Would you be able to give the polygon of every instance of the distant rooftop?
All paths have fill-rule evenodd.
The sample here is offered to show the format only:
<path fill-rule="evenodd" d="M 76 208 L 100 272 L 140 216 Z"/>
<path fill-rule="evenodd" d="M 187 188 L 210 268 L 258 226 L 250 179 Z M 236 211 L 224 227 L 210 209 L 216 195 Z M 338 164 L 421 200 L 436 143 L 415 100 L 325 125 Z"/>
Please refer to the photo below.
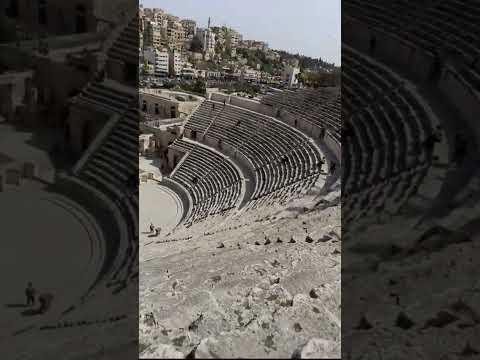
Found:
<path fill-rule="evenodd" d="M 154 95 L 169 100 L 175 100 L 179 102 L 198 102 L 202 100 L 202 98 L 197 96 L 182 92 L 173 91 L 162 89 L 158 89 L 142 88 L 139 93 Z"/>

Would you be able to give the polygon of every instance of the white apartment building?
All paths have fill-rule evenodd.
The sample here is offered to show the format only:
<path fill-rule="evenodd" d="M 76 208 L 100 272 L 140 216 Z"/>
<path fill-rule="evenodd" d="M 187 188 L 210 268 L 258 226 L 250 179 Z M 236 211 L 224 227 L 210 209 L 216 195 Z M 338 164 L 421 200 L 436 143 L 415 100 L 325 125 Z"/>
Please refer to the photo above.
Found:
<path fill-rule="evenodd" d="M 218 80 L 222 78 L 222 73 L 219 71 L 210 71 L 209 69 L 206 73 L 207 79 Z"/>
<path fill-rule="evenodd" d="M 211 29 L 207 28 L 208 29 L 198 29 L 198 35 L 202 42 L 203 48 L 204 53 L 215 54 L 216 37 L 214 33 Z"/>
<path fill-rule="evenodd" d="M 253 40 L 241 40 L 243 41 L 239 42 L 239 47 L 246 48 L 250 50 L 259 50 L 264 51 L 268 50 L 268 45 L 266 42 Z"/>
<path fill-rule="evenodd" d="M 170 52 L 169 57 L 169 70 L 170 76 L 181 76 L 183 67 L 184 67 L 184 62 L 183 57 L 180 51 L 176 50 L 174 50 Z"/>
<path fill-rule="evenodd" d="M 196 22 L 193 20 L 188 19 L 184 19 L 180 21 L 186 33 L 186 35 L 195 35 L 196 33 Z"/>
<path fill-rule="evenodd" d="M 156 22 L 162 27 L 166 28 L 168 25 L 168 18 L 167 14 L 162 11 L 154 14 L 153 18 L 155 22 Z"/>
<path fill-rule="evenodd" d="M 253 69 L 244 69 L 242 72 L 242 79 L 244 80 L 251 81 L 255 81 L 260 80 L 261 76 L 261 72 Z"/>
<path fill-rule="evenodd" d="M 161 13 L 163 13 L 163 10 L 158 8 L 143 8 L 142 6 L 141 10 L 142 9 L 143 16 L 153 21 L 155 18 L 156 14 Z"/>
<path fill-rule="evenodd" d="M 192 64 L 188 63 L 184 63 L 184 65 L 181 71 L 181 76 L 184 78 L 192 79 L 196 76 L 196 72 Z"/>
<path fill-rule="evenodd" d="M 300 69 L 297 67 L 286 65 L 283 70 L 282 75 L 282 80 L 287 86 L 291 87 L 297 85 L 298 83 L 297 75 L 300 73 Z"/>
<path fill-rule="evenodd" d="M 169 55 L 168 50 L 165 49 L 161 50 L 157 50 L 156 53 L 155 70 L 155 74 L 158 76 L 168 76 L 169 72 Z"/>
<path fill-rule="evenodd" d="M 171 23 L 179 22 L 180 20 L 181 19 L 177 16 L 175 16 L 170 14 L 166 14 L 167 18 L 169 22 L 169 26 L 171 26 Z"/>
<path fill-rule="evenodd" d="M 153 48 L 149 48 L 144 51 L 144 59 L 148 61 L 149 63 L 153 65 L 154 69 L 154 74 L 157 76 L 169 76 L 169 68 L 170 64 L 169 59 L 170 56 L 168 51 L 166 49 L 160 50 Z"/>
<path fill-rule="evenodd" d="M 156 22 L 152 21 L 147 21 L 145 25 L 144 37 L 143 42 L 145 47 L 155 47 L 157 48 L 162 46 L 162 31 L 164 31 L 160 24 Z"/>
<path fill-rule="evenodd" d="M 230 31 L 231 43 L 232 47 L 235 48 L 243 41 L 243 37 L 240 33 L 235 30 L 231 29 Z"/>
<path fill-rule="evenodd" d="M 180 50 L 183 48 L 186 38 L 186 33 L 181 23 L 177 21 L 169 21 L 169 25 L 166 31 L 168 42 L 169 45 L 171 49 Z"/>

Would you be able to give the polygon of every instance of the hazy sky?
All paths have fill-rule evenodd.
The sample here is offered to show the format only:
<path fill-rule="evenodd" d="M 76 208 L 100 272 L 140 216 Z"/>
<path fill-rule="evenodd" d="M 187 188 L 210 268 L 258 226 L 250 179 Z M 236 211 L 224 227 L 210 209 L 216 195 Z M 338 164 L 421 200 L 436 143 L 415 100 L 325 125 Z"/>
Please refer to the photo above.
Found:
<path fill-rule="evenodd" d="M 339 65 L 341 57 L 341 0 L 335 0 L 139 0 L 146 7 L 157 7 L 181 18 L 189 18 L 197 21 L 197 26 L 206 27 L 209 15 L 212 20 L 212 25 L 217 26 L 227 25 L 237 30 L 244 35 L 244 39 L 266 40 L 272 49 L 280 49 L 302 54 L 316 58 L 320 57 L 324 60 Z"/>

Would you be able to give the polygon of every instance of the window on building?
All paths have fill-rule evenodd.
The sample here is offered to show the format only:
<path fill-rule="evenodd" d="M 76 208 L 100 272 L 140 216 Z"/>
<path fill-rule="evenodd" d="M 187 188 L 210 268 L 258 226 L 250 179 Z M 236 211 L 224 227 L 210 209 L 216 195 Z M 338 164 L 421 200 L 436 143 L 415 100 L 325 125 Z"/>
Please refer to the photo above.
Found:
<path fill-rule="evenodd" d="M 142 110 L 143 112 L 147 112 L 147 104 L 146 100 L 143 100 L 142 106 Z"/>
<path fill-rule="evenodd" d="M 159 112 L 159 108 L 158 104 L 155 104 L 155 114 L 157 114 L 158 116 Z"/>

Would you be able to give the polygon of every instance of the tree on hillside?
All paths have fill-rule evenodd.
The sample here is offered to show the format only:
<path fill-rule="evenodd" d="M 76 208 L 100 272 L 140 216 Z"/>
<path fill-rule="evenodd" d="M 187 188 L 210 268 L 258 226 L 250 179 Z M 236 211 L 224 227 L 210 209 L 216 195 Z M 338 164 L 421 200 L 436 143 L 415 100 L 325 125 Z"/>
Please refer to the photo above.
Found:
<path fill-rule="evenodd" d="M 307 86 L 315 87 L 332 86 L 339 86 L 340 82 L 341 73 L 338 71 L 329 73 L 325 72 L 319 72 L 308 71 L 298 74 L 297 77 L 298 81 L 302 83 Z"/>
<path fill-rule="evenodd" d="M 206 85 L 204 81 L 198 80 L 194 83 L 193 87 L 193 91 L 200 94 L 205 94 L 206 92 Z"/>
<path fill-rule="evenodd" d="M 218 42 L 215 45 L 215 54 L 219 55 L 223 55 L 224 48 L 222 44 Z"/>
<path fill-rule="evenodd" d="M 273 72 L 273 65 L 270 63 L 265 63 L 267 64 L 263 64 L 262 69 L 262 71 L 266 72 L 270 74 L 274 73 Z"/>

